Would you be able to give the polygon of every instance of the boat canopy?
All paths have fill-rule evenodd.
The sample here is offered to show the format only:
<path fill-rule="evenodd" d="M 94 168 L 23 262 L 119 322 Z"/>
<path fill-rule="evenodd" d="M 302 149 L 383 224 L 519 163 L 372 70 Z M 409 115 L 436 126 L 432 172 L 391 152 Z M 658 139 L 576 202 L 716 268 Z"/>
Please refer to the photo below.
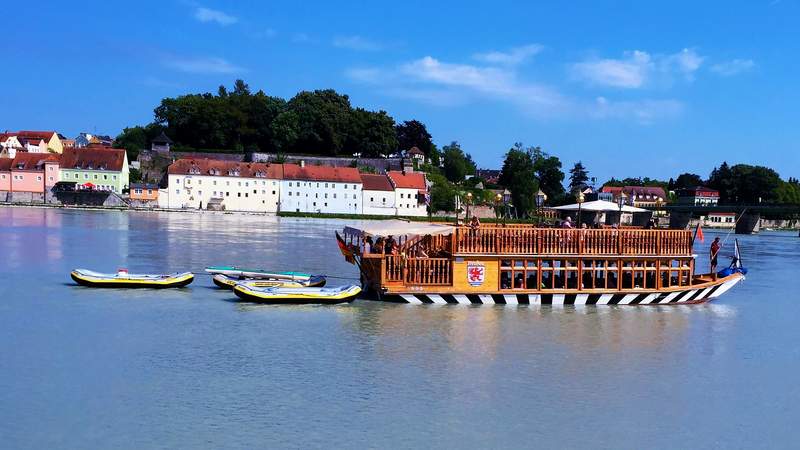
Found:
<path fill-rule="evenodd" d="M 618 204 L 603 200 L 597 200 L 595 201 L 585 202 L 580 205 L 578 203 L 556 207 L 553 209 L 564 211 L 578 211 L 579 209 L 583 211 L 608 212 L 618 212 L 620 208 Z M 622 205 L 622 212 L 628 213 L 647 212 L 648 210 L 627 205 Z"/>
<path fill-rule="evenodd" d="M 357 237 L 366 236 L 382 236 L 429 235 L 433 235 L 452 234 L 454 229 L 453 225 L 438 224 L 406 221 L 402 220 L 387 220 L 366 223 L 357 227 L 344 227 L 344 234 Z"/>

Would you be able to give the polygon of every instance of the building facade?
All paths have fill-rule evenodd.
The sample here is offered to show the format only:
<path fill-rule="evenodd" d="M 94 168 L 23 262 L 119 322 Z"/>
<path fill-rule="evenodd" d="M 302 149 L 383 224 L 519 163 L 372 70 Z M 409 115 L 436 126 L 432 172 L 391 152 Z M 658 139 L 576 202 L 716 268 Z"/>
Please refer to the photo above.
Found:
<path fill-rule="evenodd" d="M 131 183 L 129 190 L 129 198 L 132 204 L 137 205 L 147 205 L 152 204 L 154 205 L 158 203 L 159 191 L 158 185 L 146 183 Z"/>
<path fill-rule="evenodd" d="M 16 135 L 20 143 L 26 148 L 28 152 L 35 153 L 46 153 L 48 152 L 61 154 L 64 148 L 58 134 L 54 131 L 19 131 Z"/>
<path fill-rule="evenodd" d="M 360 174 L 363 188 L 362 193 L 362 213 L 367 215 L 393 216 L 397 215 L 397 209 L 395 206 L 395 194 L 393 185 L 387 175 L 369 174 Z"/>
<path fill-rule="evenodd" d="M 0 136 L 0 158 L 14 158 L 17 151 L 24 148 L 20 142 L 15 134 L 9 133 L 2 133 Z"/>
<path fill-rule="evenodd" d="M 300 164 L 283 164 L 283 176 L 280 189 L 280 211 L 312 213 L 345 214 L 362 214 L 362 194 L 363 186 L 361 177 L 357 169 L 349 167 L 307 166 Z"/>
<path fill-rule="evenodd" d="M 694 187 L 696 188 L 680 189 L 676 191 L 678 198 L 678 203 L 683 204 L 687 204 L 697 206 L 716 206 L 719 201 L 720 195 L 719 191 L 704 187 Z"/>
<path fill-rule="evenodd" d="M 87 188 L 110 191 L 121 195 L 129 186 L 129 168 L 125 149 L 101 148 L 93 148 L 67 148 L 61 156 L 60 181 L 75 182 L 78 189 L 83 189 Z"/>
<path fill-rule="evenodd" d="M 386 173 L 394 188 L 395 194 L 395 203 L 398 216 L 423 216 L 427 215 L 427 203 L 426 205 L 427 191 L 426 178 L 424 173 L 420 172 L 392 171 Z"/>
<path fill-rule="evenodd" d="M 0 191 L 5 192 L 41 194 L 45 196 L 59 180 L 59 158 L 55 155 L 19 152 L 13 159 L 7 158 L 0 160 Z"/>
<path fill-rule="evenodd" d="M 282 165 L 278 164 L 250 163 L 204 159 L 179 159 L 168 167 L 168 183 L 166 204 L 168 208 L 183 209 L 208 209 L 211 205 L 215 208 L 233 211 L 262 212 L 277 212 L 280 198 L 279 192 L 282 173 Z M 159 197 L 158 203 L 164 204 Z"/>

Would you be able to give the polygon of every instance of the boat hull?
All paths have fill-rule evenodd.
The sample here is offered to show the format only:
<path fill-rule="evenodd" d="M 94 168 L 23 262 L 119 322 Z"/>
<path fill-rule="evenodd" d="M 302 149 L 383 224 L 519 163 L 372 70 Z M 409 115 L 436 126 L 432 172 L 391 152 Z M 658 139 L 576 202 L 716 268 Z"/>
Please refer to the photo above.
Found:
<path fill-rule="evenodd" d="M 73 280 L 78 284 L 86 287 L 109 288 L 148 288 L 153 289 L 180 288 L 189 285 L 194 279 L 193 274 L 189 273 L 181 274 L 178 276 L 165 278 L 161 280 L 149 280 L 101 278 L 90 276 L 74 271 L 70 275 Z"/>
<path fill-rule="evenodd" d="M 650 291 L 640 290 L 624 292 L 602 293 L 500 293 L 474 294 L 432 293 L 411 292 L 407 293 L 385 293 L 374 299 L 384 301 L 417 304 L 484 304 L 493 305 L 497 304 L 512 305 L 526 304 L 533 305 L 551 305 L 555 306 L 570 305 L 580 306 L 585 305 L 680 305 L 704 303 L 713 300 L 726 292 L 745 277 L 740 274 L 734 274 L 727 277 L 679 290 L 665 291 Z"/>
<path fill-rule="evenodd" d="M 309 292 L 300 292 L 303 290 L 285 290 L 288 292 L 281 292 L 280 289 L 265 289 L 251 288 L 246 285 L 238 284 L 234 288 L 234 293 L 242 300 L 250 302 L 269 304 L 314 304 L 331 305 L 351 302 L 357 298 L 361 291 L 357 286 L 353 289 L 344 290 L 334 295 L 321 295 L 315 294 L 313 288 L 305 290 Z"/>
<path fill-rule="evenodd" d="M 326 283 L 326 279 L 321 276 L 314 276 L 307 281 L 294 281 L 286 279 L 280 279 L 272 280 L 256 278 L 254 279 L 241 279 L 221 274 L 217 274 L 212 277 L 213 283 L 220 288 L 225 289 L 232 290 L 236 284 L 241 283 L 255 287 L 294 287 L 298 288 L 305 287 L 323 287 Z"/>

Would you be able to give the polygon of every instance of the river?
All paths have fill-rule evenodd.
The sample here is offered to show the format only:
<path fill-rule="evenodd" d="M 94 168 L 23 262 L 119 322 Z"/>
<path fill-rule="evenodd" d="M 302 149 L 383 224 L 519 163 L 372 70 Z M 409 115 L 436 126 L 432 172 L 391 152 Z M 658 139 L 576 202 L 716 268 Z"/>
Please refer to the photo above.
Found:
<path fill-rule="evenodd" d="M 740 237 L 743 258 L 750 271 L 749 278 L 712 304 L 674 307 L 418 306 L 359 301 L 343 306 L 273 306 L 239 303 L 230 292 L 217 290 L 205 275 L 184 290 L 99 290 L 74 286 L 68 272 L 78 267 L 108 272 L 124 266 L 132 272 L 200 271 L 205 265 L 233 264 L 322 273 L 343 278 L 329 279 L 330 286 L 356 280 L 356 269 L 342 260 L 332 236 L 344 221 L 265 217 L 253 215 L 91 211 L 0 207 L 0 436 L 3 448 L 362 448 L 479 448 L 496 447 L 583 448 L 741 448 L 792 447 L 800 438 L 800 325 L 800 299 L 792 282 L 798 274 L 799 238 L 789 232 Z M 715 233 L 707 230 L 703 253 Z M 721 259 L 726 261 L 732 246 L 730 239 Z"/>

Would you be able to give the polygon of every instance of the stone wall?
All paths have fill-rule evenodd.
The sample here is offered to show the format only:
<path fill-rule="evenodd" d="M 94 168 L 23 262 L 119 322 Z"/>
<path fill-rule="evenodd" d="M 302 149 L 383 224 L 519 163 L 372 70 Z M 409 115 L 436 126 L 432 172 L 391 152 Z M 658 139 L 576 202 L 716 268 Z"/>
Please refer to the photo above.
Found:
<path fill-rule="evenodd" d="M 307 165 L 320 165 L 336 167 L 351 167 L 354 160 L 360 166 L 365 166 L 374 168 L 378 172 L 384 172 L 390 170 L 402 170 L 402 165 L 405 161 L 407 171 L 410 167 L 410 160 L 405 160 L 402 158 L 370 158 L 336 157 L 309 156 L 297 155 L 282 155 L 288 163 L 298 163 L 303 160 Z M 253 162 L 270 162 L 275 160 L 279 156 L 274 153 L 263 153 L 256 152 L 248 154 L 248 159 Z"/>

